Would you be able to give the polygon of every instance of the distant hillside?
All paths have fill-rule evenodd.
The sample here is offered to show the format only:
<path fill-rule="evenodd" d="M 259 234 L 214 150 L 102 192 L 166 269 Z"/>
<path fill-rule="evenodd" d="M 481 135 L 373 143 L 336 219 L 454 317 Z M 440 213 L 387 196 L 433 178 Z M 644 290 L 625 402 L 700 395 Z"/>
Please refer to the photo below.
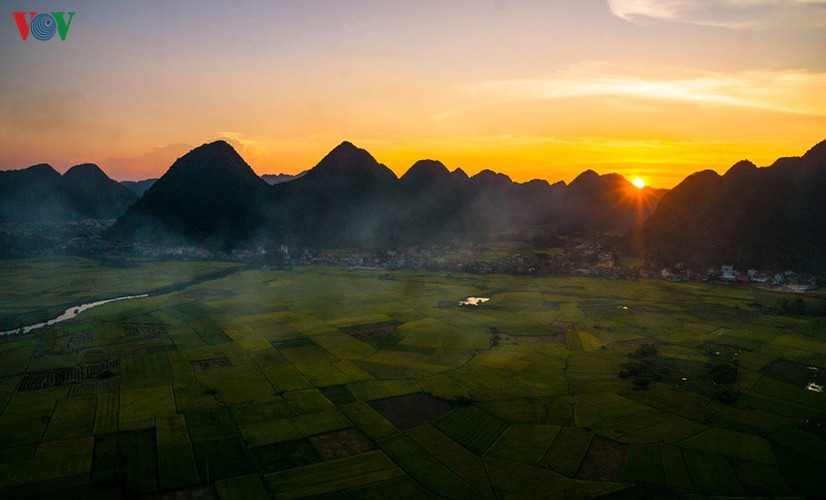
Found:
<path fill-rule="evenodd" d="M 400 179 L 401 196 L 399 200 L 399 226 L 404 228 L 404 240 L 411 242 L 425 240 L 429 238 L 442 239 L 465 232 L 466 224 L 463 207 L 465 203 L 463 188 L 468 179 L 466 174 L 451 173 L 441 162 L 433 160 L 419 160 Z"/>
<path fill-rule="evenodd" d="M 227 248 L 257 240 L 330 247 L 352 246 L 381 247 L 460 239 L 483 240 L 505 233 L 552 235 L 624 234 L 636 228 L 632 240 L 650 259 L 663 263 L 686 262 L 697 265 L 731 263 L 737 266 L 826 270 L 826 140 L 799 157 L 783 158 L 762 169 L 745 160 L 734 165 L 722 176 L 709 169 L 692 174 L 671 190 L 637 189 L 620 175 L 584 171 L 569 185 L 538 180 L 518 184 L 502 174 L 487 169 L 471 177 L 458 168 L 451 172 L 438 160 L 419 160 L 400 178 L 366 151 L 346 141 L 336 147 L 313 168 L 294 176 L 283 174 L 258 177 L 236 151 L 223 140 L 198 147 L 176 161 L 160 179 L 118 184 L 92 163 L 74 166 L 62 176 L 46 163 L 15 171 L 0 171 L 0 222 L 55 222 L 119 217 L 108 236 L 134 241 L 192 243 Z"/>
<path fill-rule="evenodd" d="M 589 182 L 575 183 L 569 187 L 560 182 L 553 185 L 537 180 L 522 184 L 513 182 L 508 176 L 487 169 L 469 178 L 461 169 L 450 172 L 441 162 L 431 159 L 418 161 L 399 179 L 364 150 L 344 141 L 302 178 L 275 188 L 271 220 L 274 236 L 324 246 L 357 245 L 401 245 L 455 239 L 488 239 L 498 234 L 522 231 L 585 234 L 610 231 L 621 233 L 642 222 L 653 210 L 662 192 L 647 189 L 640 191 L 619 175 L 595 176 Z"/>
<path fill-rule="evenodd" d="M 438 160 L 419 160 L 400 179 L 365 150 L 345 141 L 331 151 L 313 168 L 294 176 L 287 174 L 257 176 L 236 151 L 223 140 L 197 147 L 175 162 L 160 179 L 118 183 L 108 178 L 97 166 L 87 164 L 75 166 L 62 176 L 45 164 L 18 171 L 0 172 L 0 220 L 50 222 L 91 218 L 120 218 L 107 235 L 118 239 L 231 247 L 248 243 L 251 238 L 318 246 L 393 246 L 459 239 L 485 240 L 500 234 L 527 231 L 537 234 L 582 234 L 627 231 L 651 213 L 661 193 L 648 189 L 639 191 L 618 174 L 599 175 L 588 170 L 569 185 L 538 180 L 517 184 L 504 174 L 484 170 L 471 177 L 458 168 L 451 172 Z"/>
<path fill-rule="evenodd" d="M 156 178 L 149 179 L 138 181 L 121 181 L 120 184 L 129 189 L 139 197 L 143 195 L 157 180 Z"/>
<path fill-rule="evenodd" d="M 561 213 L 577 214 L 562 224 L 562 232 L 586 233 L 591 232 L 612 232 L 619 233 L 627 231 L 643 222 L 653 212 L 664 192 L 646 187 L 640 190 L 619 174 L 611 174 L 599 175 L 591 169 L 579 175 L 564 191 Z"/>
<path fill-rule="evenodd" d="M 734 165 L 722 176 L 708 169 L 691 175 L 664 196 L 655 212 L 644 225 L 645 247 L 650 257 L 663 262 L 687 261 L 700 264 L 729 262 L 740 266 L 776 268 L 782 266 L 798 269 L 826 269 L 826 140 L 813 147 L 803 157 L 781 158 L 768 167 L 760 168 L 745 160 Z"/>
<path fill-rule="evenodd" d="M 610 231 L 621 233 L 640 223 L 653 209 L 661 193 L 648 189 L 640 191 L 619 175 L 584 174 L 569 186 L 536 180 L 519 185 L 507 176 L 487 169 L 469 178 L 460 168 L 451 172 L 437 160 L 419 160 L 400 179 L 365 150 L 345 141 L 336 147 L 313 168 L 296 176 L 262 176 L 274 185 L 256 177 L 232 147 L 221 141 L 197 148 L 179 160 L 158 180 L 116 225 L 111 234 L 124 238 L 170 241 L 188 241 L 226 245 L 238 244 L 252 236 L 304 245 L 335 247 L 346 246 L 395 246 L 466 238 L 483 240 L 502 233 L 521 231 L 585 234 Z"/>
<path fill-rule="evenodd" d="M 134 193 L 110 178 L 95 164 L 82 164 L 71 168 L 61 176 L 61 192 L 71 212 L 79 214 L 84 218 L 103 219 L 109 219 L 119 217 L 135 201 L 136 197 Z"/>
<path fill-rule="evenodd" d="M 217 141 L 196 148 L 177 160 L 116 223 L 110 231 L 110 236 L 127 239 L 168 242 L 192 242 L 219 247 L 233 246 L 251 237 L 264 224 L 264 216 L 268 201 L 268 185 L 254 173 L 250 167 L 228 143 Z"/>
<path fill-rule="evenodd" d="M 272 187 L 272 204 L 270 212 L 272 236 L 306 244 L 329 246 L 374 245 L 387 244 L 401 228 L 396 225 L 394 201 L 397 195 L 398 179 L 392 171 L 378 162 L 365 150 L 359 148 L 348 142 L 343 142 L 329 153 L 301 178 Z"/>
<path fill-rule="evenodd" d="M 265 174 L 261 175 L 261 178 L 270 185 L 274 185 L 282 183 L 291 181 L 297 179 L 301 177 L 307 173 L 307 171 L 303 171 L 295 175 L 283 173 L 277 174 Z"/>
<path fill-rule="evenodd" d="M 85 164 L 74 166 L 62 176 L 47 164 L 40 164 L 21 170 L 0 172 L 0 222 L 60 222 L 89 219 L 111 219 L 119 217 L 137 199 L 135 194 L 107 176 L 99 167 L 93 164 Z"/>

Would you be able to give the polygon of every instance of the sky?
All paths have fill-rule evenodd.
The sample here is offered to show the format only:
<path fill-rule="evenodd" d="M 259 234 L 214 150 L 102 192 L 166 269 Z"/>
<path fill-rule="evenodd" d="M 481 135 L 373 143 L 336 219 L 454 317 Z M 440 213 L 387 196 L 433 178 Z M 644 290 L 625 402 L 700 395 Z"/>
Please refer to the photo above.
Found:
<path fill-rule="evenodd" d="M 521 182 L 536 178 L 570 181 L 585 169 L 642 178 L 655 187 L 671 188 L 692 172 L 709 168 L 721 172 L 743 158 L 764 166 L 783 156 L 799 156 L 826 136 L 826 0 L 395 0 L 71 1 L 5 0 L 0 5 L 0 169 L 18 169 L 46 161 L 62 172 L 77 163 L 94 162 L 119 181 L 161 176 L 176 159 L 201 144 L 222 138 L 233 144 L 257 173 L 295 173 L 312 167 L 344 139 L 366 149 L 400 176 L 418 159 L 431 158 L 472 174 L 490 168 Z M 75 12 L 65 38 L 22 40 L 12 12 Z"/>

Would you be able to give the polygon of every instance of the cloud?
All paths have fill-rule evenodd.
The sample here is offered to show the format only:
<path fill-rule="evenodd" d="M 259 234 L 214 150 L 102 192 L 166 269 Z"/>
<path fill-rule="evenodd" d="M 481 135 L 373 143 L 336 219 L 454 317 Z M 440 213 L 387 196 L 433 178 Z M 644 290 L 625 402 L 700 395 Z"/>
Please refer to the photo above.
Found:
<path fill-rule="evenodd" d="M 826 116 L 826 73 L 802 71 L 763 71 L 717 72 L 669 68 L 631 68 L 591 63 L 577 65 L 547 77 L 491 81 L 462 85 L 461 89 L 476 102 L 506 102 L 534 100 L 568 99 L 597 96 L 615 96 L 657 101 L 673 101 L 702 105 L 736 107 L 792 114 Z"/>
<path fill-rule="evenodd" d="M 219 133 L 220 138 L 228 142 L 249 165 L 254 167 L 260 163 L 266 157 L 267 151 L 264 145 L 266 138 L 258 137 L 253 136 L 239 132 L 224 131 Z"/>
<path fill-rule="evenodd" d="M 764 30 L 783 29 L 814 29 L 826 27 L 826 1 L 820 0 L 608 0 L 608 6 L 615 15 L 627 21 L 639 24 L 658 22 L 672 22 L 738 29 Z"/>

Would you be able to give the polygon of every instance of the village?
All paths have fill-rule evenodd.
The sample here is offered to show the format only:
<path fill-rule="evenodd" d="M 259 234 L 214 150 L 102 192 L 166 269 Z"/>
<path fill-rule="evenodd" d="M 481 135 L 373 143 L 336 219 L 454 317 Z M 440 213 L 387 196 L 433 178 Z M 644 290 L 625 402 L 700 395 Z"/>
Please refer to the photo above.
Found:
<path fill-rule="evenodd" d="M 226 261 L 271 268 L 314 265 L 340 266 L 354 269 L 419 270 L 468 273 L 485 275 L 494 274 L 549 276 L 585 276 L 609 279 L 660 279 L 676 282 L 711 282 L 724 285 L 753 285 L 776 291 L 803 293 L 816 291 L 823 279 L 794 270 L 740 268 L 729 262 L 699 267 L 680 262 L 664 265 L 657 265 L 624 255 L 606 237 L 564 238 L 559 247 L 541 248 L 529 243 L 512 241 L 480 243 L 458 242 L 379 250 L 341 249 L 318 249 L 284 244 L 259 246 L 255 248 L 218 251 L 198 246 L 169 246 L 145 242 L 119 244 L 105 239 L 102 234 L 112 221 L 85 221 L 67 224 L 15 226 L 14 238 L 9 239 L 8 232 L 0 231 L 0 245 L 6 257 L 19 257 L 65 255 L 90 256 L 111 264 L 133 257 L 161 260 L 209 260 Z"/>
<path fill-rule="evenodd" d="M 484 244 L 442 244 L 383 251 L 350 249 L 316 250 L 304 247 L 293 248 L 283 245 L 269 249 L 261 247 L 255 250 L 235 250 L 227 252 L 216 252 L 200 247 L 162 247 L 136 243 L 132 248 L 133 254 L 157 259 L 180 259 L 221 260 L 257 265 L 267 269 L 294 266 L 321 265 L 373 270 L 419 270 L 478 274 L 482 275 L 497 274 L 548 276 L 585 276 L 608 279 L 659 279 L 676 282 L 712 282 L 717 284 L 734 286 L 751 284 L 770 290 L 801 293 L 817 290 L 819 286 L 814 276 L 792 270 L 763 270 L 751 269 L 739 270 L 730 264 L 694 269 L 683 263 L 662 267 L 655 267 L 638 259 L 624 258 L 603 247 L 599 240 L 584 240 L 575 245 L 543 252 L 515 246 L 516 251 L 508 252 L 498 249 L 494 250 Z"/>

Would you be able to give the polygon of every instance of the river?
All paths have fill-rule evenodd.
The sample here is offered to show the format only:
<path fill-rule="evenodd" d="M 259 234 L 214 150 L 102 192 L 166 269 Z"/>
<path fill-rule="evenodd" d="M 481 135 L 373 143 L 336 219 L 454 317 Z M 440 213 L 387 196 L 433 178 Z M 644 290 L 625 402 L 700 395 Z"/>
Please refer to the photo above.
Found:
<path fill-rule="evenodd" d="M 141 294 L 139 295 L 133 295 L 125 296 L 83 304 L 71 307 L 58 317 L 47 321 L 2 332 L 0 332 L 0 336 L 4 336 L 18 334 L 24 334 L 34 330 L 70 319 L 75 317 L 84 311 L 98 306 L 113 302 L 127 300 L 145 298 L 150 294 Z"/>

